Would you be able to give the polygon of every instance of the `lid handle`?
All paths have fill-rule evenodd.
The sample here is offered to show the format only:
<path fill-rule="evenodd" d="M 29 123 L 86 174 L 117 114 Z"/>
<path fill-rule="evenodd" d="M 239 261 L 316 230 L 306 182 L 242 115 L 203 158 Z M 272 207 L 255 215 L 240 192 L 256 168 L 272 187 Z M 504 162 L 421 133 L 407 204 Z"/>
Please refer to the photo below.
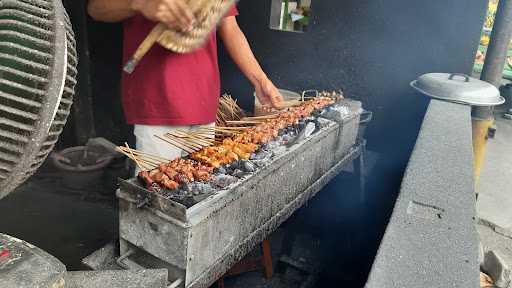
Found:
<path fill-rule="evenodd" d="M 449 80 L 453 80 L 455 76 L 460 76 L 464 78 L 465 78 L 465 82 L 469 82 L 470 81 L 470 77 L 468 75 L 461 73 L 452 73 L 451 75 L 450 73 Z"/>

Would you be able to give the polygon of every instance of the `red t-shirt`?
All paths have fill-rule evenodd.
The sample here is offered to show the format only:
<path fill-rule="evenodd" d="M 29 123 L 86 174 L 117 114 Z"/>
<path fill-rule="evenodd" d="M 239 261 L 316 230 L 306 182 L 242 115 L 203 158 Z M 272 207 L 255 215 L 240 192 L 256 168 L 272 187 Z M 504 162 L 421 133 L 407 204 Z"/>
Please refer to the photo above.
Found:
<path fill-rule="evenodd" d="M 204 46 L 190 53 L 184 54 L 174 53 L 157 44 L 144 56 L 132 74 L 123 73 L 122 80 L 122 101 L 126 119 L 129 124 L 156 125 L 190 125 L 205 124 L 215 122 L 220 92 L 220 77 L 217 52 L 216 31 L 212 33 Z M 156 24 L 140 15 L 136 15 L 124 23 L 124 64 L 131 57 L 141 43 Z M 234 16 L 239 15 L 234 5 L 225 16 Z"/>

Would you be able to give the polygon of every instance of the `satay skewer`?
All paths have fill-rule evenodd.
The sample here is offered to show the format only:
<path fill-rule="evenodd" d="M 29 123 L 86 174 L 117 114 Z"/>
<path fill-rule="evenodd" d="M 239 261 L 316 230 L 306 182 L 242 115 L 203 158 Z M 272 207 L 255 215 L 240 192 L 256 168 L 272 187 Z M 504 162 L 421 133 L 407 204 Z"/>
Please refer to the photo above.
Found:
<path fill-rule="evenodd" d="M 120 146 L 121 147 L 117 147 L 122 150 L 127 150 L 129 153 L 130 151 L 134 154 L 140 157 L 148 158 L 151 159 L 162 162 L 170 162 L 171 160 L 155 155 L 137 150 L 135 149 L 129 149 L 129 151 L 126 147 Z"/>
<path fill-rule="evenodd" d="M 126 155 L 135 162 L 139 169 L 139 170 L 144 171 L 146 169 L 147 171 L 147 167 L 144 166 L 146 165 L 141 164 L 137 158 L 133 153 L 128 153 L 124 155 Z M 125 146 L 131 151 L 131 150 L 127 142 L 125 142 Z"/>
<path fill-rule="evenodd" d="M 176 143 L 176 142 L 170 139 L 166 139 L 157 135 L 155 135 L 153 136 L 167 143 L 184 151 L 190 154 L 191 153 L 196 152 L 192 149 L 191 149 L 186 146 L 179 144 L 181 143 Z"/>
<path fill-rule="evenodd" d="M 168 139 L 172 140 L 181 144 L 185 146 L 194 150 L 199 150 L 205 147 L 202 145 L 196 143 L 192 141 L 188 141 L 184 140 L 181 138 L 176 137 L 169 134 L 165 134 L 164 137 Z"/>
<path fill-rule="evenodd" d="M 206 137 L 200 136 L 197 134 L 192 134 L 192 133 L 180 130 L 177 130 L 170 133 L 168 134 L 172 134 L 176 136 L 181 137 L 188 139 L 192 139 L 196 140 L 200 143 L 204 145 L 211 145 L 214 140 L 212 137 Z"/>

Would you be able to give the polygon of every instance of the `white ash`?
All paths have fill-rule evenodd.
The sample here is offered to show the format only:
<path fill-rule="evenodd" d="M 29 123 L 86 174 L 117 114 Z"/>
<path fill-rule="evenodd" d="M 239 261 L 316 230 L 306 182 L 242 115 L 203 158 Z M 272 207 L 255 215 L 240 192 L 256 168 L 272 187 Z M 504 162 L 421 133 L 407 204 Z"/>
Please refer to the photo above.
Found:
<path fill-rule="evenodd" d="M 315 131 L 317 127 L 315 126 L 317 126 L 315 122 L 308 122 L 304 130 L 304 137 L 306 138 L 312 135 Z"/>
<path fill-rule="evenodd" d="M 336 104 L 331 106 L 330 106 L 321 113 L 321 116 L 330 119 L 334 119 L 343 120 L 350 116 L 351 112 L 350 108 L 342 104 Z"/>
<path fill-rule="evenodd" d="M 244 172 L 252 173 L 256 171 L 256 166 L 252 162 L 247 160 L 243 160 L 242 162 L 241 160 L 242 167 Z"/>
<path fill-rule="evenodd" d="M 233 176 L 224 174 L 219 174 L 221 175 L 215 175 L 212 179 L 211 184 L 221 188 L 225 188 L 238 181 L 238 178 L 237 178 Z"/>
<path fill-rule="evenodd" d="M 214 193 L 216 190 L 215 188 L 210 185 L 212 184 L 200 182 L 193 182 L 195 183 L 191 183 L 189 186 L 193 195 L 208 194 Z"/>

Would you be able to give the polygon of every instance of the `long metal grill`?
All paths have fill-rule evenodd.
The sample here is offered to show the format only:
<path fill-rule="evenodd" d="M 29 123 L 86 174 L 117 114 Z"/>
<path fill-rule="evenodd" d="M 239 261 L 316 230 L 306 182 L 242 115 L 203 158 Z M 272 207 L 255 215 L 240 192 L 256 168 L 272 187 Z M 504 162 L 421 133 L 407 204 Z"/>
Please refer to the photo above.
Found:
<path fill-rule="evenodd" d="M 65 124 L 72 105 L 77 72 L 76 68 L 77 60 L 73 31 L 67 15 L 60 0 L 0 0 L 0 199 L 7 195 L 36 171 L 52 150 Z"/>

